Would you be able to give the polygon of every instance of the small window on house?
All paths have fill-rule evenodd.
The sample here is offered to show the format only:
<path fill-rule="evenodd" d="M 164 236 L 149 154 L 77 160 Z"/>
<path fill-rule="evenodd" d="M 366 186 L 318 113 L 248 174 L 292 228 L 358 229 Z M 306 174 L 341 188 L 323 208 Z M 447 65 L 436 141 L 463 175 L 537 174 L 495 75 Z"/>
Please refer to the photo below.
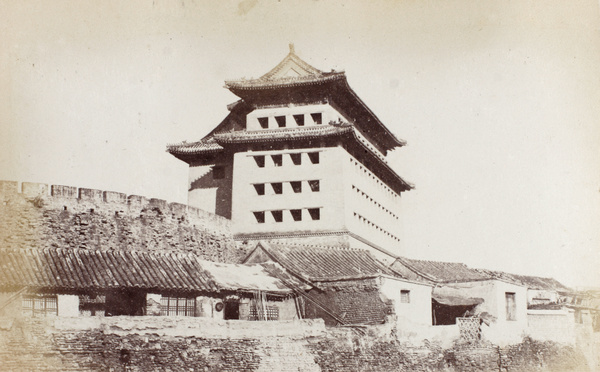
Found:
<path fill-rule="evenodd" d="M 300 165 L 301 163 L 301 153 L 293 153 L 289 155 L 294 165 Z"/>
<path fill-rule="evenodd" d="M 283 189 L 282 184 L 281 182 L 277 183 L 271 183 L 272 188 L 275 194 L 282 194 Z"/>
<path fill-rule="evenodd" d="M 312 113 L 311 115 L 312 119 L 315 124 L 322 124 L 322 113 Z"/>
<path fill-rule="evenodd" d="M 320 181 L 318 180 L 309 180 L 308 182 L 311 189 L 311 191 L 316 192 L 320 191 Z"/>
<path fill-rule="evenodd" d="M 213 179 L 223 179 L 225 176 L 225 168 L 222 166 L 214 166 L 213 169 Z"/>
<path fill-rule="evenodd" d="M 259 223 L 265 223 L 265 212 L 263 211 L 256 211 L 258 212 L 253 212 L 255 218 L 258 224 Z"/>
<path fill-rule="evenodd" d="M 320 220 L 320 209 L 318 208 L 310 208 L 312 209 L 308 209 L 310 215 L 313 221 L 314 220 Z"/>
<path fill-rule="evenodd" d="M 312 152 L 308 153 L 309 158 L 312 164 L 319 164 L 320 160 L 320 156 L 319 158 L 320 153 L 318 152 Z"/>
<path fill-rule="evenodd" d="M 284 116 L 276 116 L 275 119 L 277 123 L 278 127 L 282 128 L 285 127 L 286 127 L 286 117 Z"/>
<path fill-rule="evenodd" d="M 403 303 L 410 303 L 410 291 L 408 290 L 401 290 L 400 297 L 400 302 Z"/>
<path fill-rule="evenodd" d="M 277 306 L 265 306 L 264 308 L 265 314 L 262 314 L 262 311 L 256 305 L 252 305 L 249 310 L 249 315 L 248 320 L 252 321 L 265 320 L 270 321 L 274 321 L 279 320 L 279 312 Z"/>
<path fill-rule="evenodd" d="M 282 222 L 283 220 L 283 214 L 282 210 L 272 210 L 271 213 L 276 223 L 277 222 Z"/>
<path fill-rule="evenodd" d="M 260 123 L 261 128 L 266 129 L 268 128 L 268 117 L 259 117 L 258 119 L 259 125 Z"/>
<path fill-rule="evenodd" d="M 254 156 L 254 159 L 258 167 L 263 168 L 265 165 L 265 156 L 263 155 L 259 155 L 261 156 Z"/>
<path fill-rule="evenodd" d="M 302 190 L 302 185 L 301 181 L 292 181 L 290 183 L 294 192 L 296 193 L 300 193 Z"/>
<path fill-rule="evenodd" d="M 304 126 L 304 116 L 303 114 L 299 114 L 297 115 L 293 115 L 295 121 L 298 126 Z"/>
<path fill-rule="evenodd" d="M 281 167 L 282 165 L 282 155 L 280 154 L 276 155 L 271 155 L 272 160 L 275 167 Z"/>
<path fill-rule="evenodd" d="M 507 292 L 505 293 L 506 303 L 506 320 L 512 321 L 516 320 L 516 294 L 513 292 Z"/>
<path fill-rule="evenodd" d="M 24 295 L 22 298 L 22 311 L 23 315 L 37 317 L 58 315 L 57 299 L 57 295 Z"/>
<path fill-rule="evenodd" d="M 294 210 L 290 210 L 290 212 L 294 221 L 301 221 L 302 219 L 302 210 L 300 209 L 292 209 Z"/>
<path fill-rule="evenodd" d="M 195 316 L 195 311 L 196 305 L 195 298 L 162 296 L 161 299 L 161 316 Z"/>
<path fill-rule="evenodd" d="M 264 195 L 265 193 L 265 185 L 263 184 L 255 184 L 253 185 L 258 195 Z"/>
<path fill-rule="evenodd" d="M 580 309 L 576 309 L 574 313 L 574 319 L 575 323 L 582 324 L 583 322 L 582 311 Z"/>

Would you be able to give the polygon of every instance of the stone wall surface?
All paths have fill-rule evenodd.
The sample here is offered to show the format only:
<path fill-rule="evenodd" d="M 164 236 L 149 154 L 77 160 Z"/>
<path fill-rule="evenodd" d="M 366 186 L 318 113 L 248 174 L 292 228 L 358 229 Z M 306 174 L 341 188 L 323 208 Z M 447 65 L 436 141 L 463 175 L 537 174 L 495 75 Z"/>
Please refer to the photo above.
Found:
<path fill-rule="evenodd" d="M 487 345 L 458 344 L 446 349 L 426 342 L 418 346 L 399 342 L 389 326 L 341 327 L 325 328 L 322 321 L 268 322 L 220 321 L 186 318 L 151 317 L 147 318 L 115 317 L 111 318 L 90 318 L 75 323 L 69 318 L 26 319 L 22 318 L 0 318 L 0 370 L 23 371 L 281 371 L 446 371 L 586 371 L 590 370 L 580 352 L 574 348 L 549 342 L 537 342 L 526 338 L 522 343 L 503 348 Z"/>
<path fill-rule="evenodd" d="M 178 251 L 195 252 L 207 260 L 236 263 L 247 254 L 245 247 L 237 247 L 229 229 L 229 220 L 201 210 L 177 203 L 168 203 L 163 200 L 112 192 L 63 186 L 27 183 L 22 183 L 20 189 L 17 182 L 0 182 L 0 248 L 49 248 L 54 247 L 67 248 Z"/>

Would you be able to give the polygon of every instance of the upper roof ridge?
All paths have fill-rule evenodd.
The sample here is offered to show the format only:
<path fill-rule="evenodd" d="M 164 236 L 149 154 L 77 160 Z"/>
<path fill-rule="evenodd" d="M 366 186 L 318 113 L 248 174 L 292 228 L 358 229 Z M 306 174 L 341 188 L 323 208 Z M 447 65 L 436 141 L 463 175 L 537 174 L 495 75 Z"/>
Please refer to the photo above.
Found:
<path fill-rule="evenodd" d="M 268 81 L 275 80 L 300 78 L 310 76 L 322 76 L 323 72 L 309 64 L 296 55 L 294 45 L 290 44 L 290 49 L 288 54 L 281 62 L 268 72 L 260 77 L 258 80 Z"/>

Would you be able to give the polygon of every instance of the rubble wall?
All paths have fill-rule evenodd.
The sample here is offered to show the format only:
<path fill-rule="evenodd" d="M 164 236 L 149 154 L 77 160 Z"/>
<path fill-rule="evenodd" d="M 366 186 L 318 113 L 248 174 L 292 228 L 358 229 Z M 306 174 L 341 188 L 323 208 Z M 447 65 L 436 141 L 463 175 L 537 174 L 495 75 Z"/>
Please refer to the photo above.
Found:
<path fill-rule="evenodd" d="M 0 181 L 0 248 L 48 248 L 55 247 L 66 248 L 177 251 L 194 252 L 209 260 L 221 262 L 237 263 L 246 253 L 244 248 L 238 248 L 231 234 L 229 220 L 208 212 L 182 204 L 115 192 L 67 186 Z"/>
<path fill-rule="evenodd" d="M 70 318 L 15 319 L 0 318 L 0 370 L 37 371 L 232 371 L 359 371 L 387 372 L 392 371 L 585 371 L 590 370 L 579 352 L 571 347 L 548 342 L 537 342 L 527 339 L 522 343 L 503 348 L 486 345 L 458 345 L 444 349 L 435 344 L 414 345 L 398 342 L 390 326 L 346 327 L 325 327 L 322 321 L 268 322 L 222 321 L 188 318 L 150 317 L 145 318 L 115 317 L 111 318 L 88 318 L 84 321 L 73 322 Z"/>

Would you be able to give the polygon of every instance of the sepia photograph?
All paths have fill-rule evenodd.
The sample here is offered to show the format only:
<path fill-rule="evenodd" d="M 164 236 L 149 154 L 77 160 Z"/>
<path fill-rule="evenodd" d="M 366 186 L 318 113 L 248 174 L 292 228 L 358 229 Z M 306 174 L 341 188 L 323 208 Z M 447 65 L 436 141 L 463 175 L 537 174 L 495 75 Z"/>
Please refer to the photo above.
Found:
<path fill-rule="evenodd" d="M 0 371 L 298 371 L 567 372 L 600 371 L 600 2 L 596 0 L 376 0 L 371 2 L 354 0 L 105 0 L 0 0 Z"/>

